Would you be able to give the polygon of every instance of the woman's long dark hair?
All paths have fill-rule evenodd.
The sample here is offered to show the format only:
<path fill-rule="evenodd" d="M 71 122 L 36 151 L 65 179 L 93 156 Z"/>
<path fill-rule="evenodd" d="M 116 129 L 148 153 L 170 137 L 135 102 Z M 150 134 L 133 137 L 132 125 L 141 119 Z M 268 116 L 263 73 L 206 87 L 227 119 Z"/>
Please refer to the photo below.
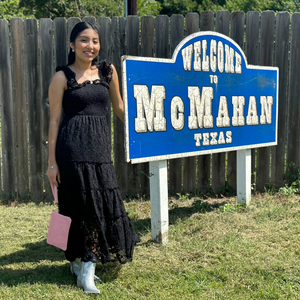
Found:
<path fill-rule="evenodd" d="M 100 41 L 100 36 L 98 28 L 94 25 L 88 22 L 79 22 L 81 23 L 77 23 L 73 28 L 70 35 L 70 43 L 75 43 L 75 40 L 80 33 L 85 30 L 91 28 L 96 31 L 99 37 L 99 43 Z M 74 63 L 75 61 L 75 52 L 73 52 L 71 46 L 70 48 L 68 58 L 68 62 L 67 64 L 68 66 Z M 96 63 L 97 59 L 97 57 L 92 61 L 92 65 L 94 65 Z"/>

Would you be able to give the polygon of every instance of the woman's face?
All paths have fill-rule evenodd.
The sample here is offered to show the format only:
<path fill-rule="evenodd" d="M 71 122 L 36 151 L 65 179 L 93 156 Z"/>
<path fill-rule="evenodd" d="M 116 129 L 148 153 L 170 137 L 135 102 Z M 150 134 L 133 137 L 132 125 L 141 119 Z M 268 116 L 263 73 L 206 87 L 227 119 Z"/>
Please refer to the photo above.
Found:
<path fill-rule="evenodd" d="M 79 34 L 75 40 L 75 42 L 70 44 L 71 48 L 75 50 L 75 55 L 76 59 L 78 59 L 91 62 L 98 54 L 100 50 L 100 42 L 98 34 L 94 29 L 90 28 L 88 28 L 79 33 Z"/>

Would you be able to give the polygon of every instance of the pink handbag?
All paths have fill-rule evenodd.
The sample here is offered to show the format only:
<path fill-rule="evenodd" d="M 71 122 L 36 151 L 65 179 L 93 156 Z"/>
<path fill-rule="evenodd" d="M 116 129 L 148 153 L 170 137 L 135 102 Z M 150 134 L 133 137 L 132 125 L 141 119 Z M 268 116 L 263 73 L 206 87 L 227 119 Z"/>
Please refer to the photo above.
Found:
<path fill-rule="evenodd" d="M 47 238 L 47 243 L 61 249 L 65 251 L 67 248 L 67 246 L 69 231 L 71 223 L 71 218 L 60 214 L 56 211 L 53 211 L 51 215 Z"/>
<path fill-rule="evenodd" d="M 67 246 L 69 231 L 71 223 L 71 218 L 60 214 L 56 211 L 53 211 L 51 215 L 47 238 L 47 243 L 61 249 L 65 251 L 67 248 Z M 53 185 L 51 185 L 52 190 L 55 201 L 56 203 L 57 201 L 57 187 Z"/>

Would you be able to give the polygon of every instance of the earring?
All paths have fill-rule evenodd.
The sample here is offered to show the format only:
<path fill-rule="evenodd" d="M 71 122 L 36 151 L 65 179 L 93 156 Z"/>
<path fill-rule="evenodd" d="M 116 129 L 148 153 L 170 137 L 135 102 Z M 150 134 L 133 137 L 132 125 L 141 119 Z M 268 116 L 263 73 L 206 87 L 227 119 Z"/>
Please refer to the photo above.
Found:
<path fill-rule="evenodd" d="M 72 48 L 72 52 L 75 52 L 74 48 L 73 50 Z"/>

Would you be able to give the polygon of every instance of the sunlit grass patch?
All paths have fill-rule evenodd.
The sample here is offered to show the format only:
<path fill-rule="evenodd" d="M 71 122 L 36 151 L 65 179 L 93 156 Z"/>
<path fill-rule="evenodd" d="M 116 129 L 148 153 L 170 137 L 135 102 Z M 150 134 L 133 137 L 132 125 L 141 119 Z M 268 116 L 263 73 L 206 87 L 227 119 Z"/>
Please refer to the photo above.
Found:
<path fill-rule="evenodd" d="M 298 267 L 300 255 L 299 237 L 300 229 L 299 196 L 256 194 L 253 198 L 249 208 L 237 205 L 234 197 L 217 199 L 192 197 L 179 197 L 169 198 L 169 244 L 160 245 L 151 241 L 150 201 L 142 198 L 126 202 L 126 208 L 136 230 L 141 238 L 141 243 L 136 246 L 133 262 L 125 265 L 113 263 L 105 265 L 97 265 L 96 274 L 103 280 L 103 284 L 97 285 L 101 292 L 100 299 L 299 299 L 300 287 L 300 272 Z M 53 205 L 28 205 L 0 206 L 0 299 L 94 299 L 94 296 L 84 294 L 76 285 L 75 278 L 70 274 L 68 262 L 65 260 L 63 252 L 46 244 L 46 237 L 51 211 L 58 209 Z"/>

